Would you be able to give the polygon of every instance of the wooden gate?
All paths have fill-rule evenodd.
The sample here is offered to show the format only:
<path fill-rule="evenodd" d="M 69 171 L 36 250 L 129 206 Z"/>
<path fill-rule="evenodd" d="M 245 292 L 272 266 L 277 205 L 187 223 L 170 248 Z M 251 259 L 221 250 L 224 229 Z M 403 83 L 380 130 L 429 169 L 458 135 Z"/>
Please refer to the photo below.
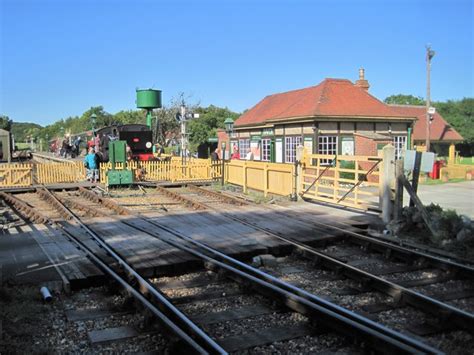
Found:
<path fill-rule="evenodd" d="M 382 158 L 367 156 L 360 156 L 305 154 L 303 160 L 303 165 L 301 171 L 301 175 L 300 196 L 306 199 L 313 199 L 317 201 L 362 209 L 366 210 L 369 209 L 380 210 L 379 201 L 380 173 Z"/>
<path fill-rule="evenodd" d="M 0 164 L 0 187 L 19 187 L 30 186 L 32 183 L 32 164 Z"/>

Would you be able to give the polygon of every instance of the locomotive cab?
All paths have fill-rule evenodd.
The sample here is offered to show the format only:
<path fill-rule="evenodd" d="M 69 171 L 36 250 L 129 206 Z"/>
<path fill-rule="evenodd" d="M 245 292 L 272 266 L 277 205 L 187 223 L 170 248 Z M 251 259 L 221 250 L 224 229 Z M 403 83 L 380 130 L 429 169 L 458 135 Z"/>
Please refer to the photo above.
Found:
<path fill-rule="evenodd" d="M 152 140 L 152 132 L 147 125 L 137 124 L 128 124 L 126 125 L 116 125 L 105 127 L 97 131 L 97 133 L 100 137 L 100 151 L 103 161 L 108 161 L 109 157 L 108 150 L 110 141 L 119 140 L 126 141 L 131 150 L 133 160 L 153 160 L 154 158 L 152 149 L 153 145 Z"/>

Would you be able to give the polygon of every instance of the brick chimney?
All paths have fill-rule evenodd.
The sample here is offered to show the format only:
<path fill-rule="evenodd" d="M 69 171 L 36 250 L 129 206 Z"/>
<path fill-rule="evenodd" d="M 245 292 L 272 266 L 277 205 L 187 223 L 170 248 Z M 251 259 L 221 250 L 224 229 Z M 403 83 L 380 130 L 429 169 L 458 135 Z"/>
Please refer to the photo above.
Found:
<path fill-rule="evenodd" d="M 367 80 L 365 80 L 365 70 L 362 68 L 360 68 L 359 71 L 359 80 L 356 81 L 355 85 L 368 91 L 368 90 L 370 86 Z"/>

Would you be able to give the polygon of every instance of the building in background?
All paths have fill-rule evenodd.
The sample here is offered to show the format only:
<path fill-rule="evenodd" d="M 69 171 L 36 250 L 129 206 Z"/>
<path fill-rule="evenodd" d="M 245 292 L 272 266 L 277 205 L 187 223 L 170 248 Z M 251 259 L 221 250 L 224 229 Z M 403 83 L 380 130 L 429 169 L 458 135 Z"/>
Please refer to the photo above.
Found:
<path fill-rule="evenodd" d="M 456 130 L 449 125 L 439 113 L 435 113 L 431 122 L 430 134 L 431 150 L 440 155 L 447 157 L 449 146 L 457 143 L 461 143 L 464 139 Z M 401 114 L 405 115 L 409 115 L 417 117 L 413 131 L 413 145 L 418 149 L 423 151 L 425 150 L 426 136 L 426 106 L 404 105 L 389 105 Z M 454 150 L 454 147 L 450 149 Z"/>
<path fill-rule="evenodd" d="M 228 152 L 237 146 L 242 160 L 249 156 L 256 160 L 283 163 L 294 163 L 297 145 L 304 145 L 311 153 L 334 155 L 339 154 L 374 156 L 385 145 L 391 143 L 396 147 L 397 156 L 406 147 L 410 132 L 418 115 L 403 112 L 377 99 L 368 92 L 369 84 L 364 75 L 364 70 L 360 68 L 359 77 L 355 84 L 346 79 L 326 79 L 315 86 L 267 96 L 237 119 L 234 126 L 234 132 L 230 138 L 223 132 L 219 132 L 219 139 L 227 141 Z"/>

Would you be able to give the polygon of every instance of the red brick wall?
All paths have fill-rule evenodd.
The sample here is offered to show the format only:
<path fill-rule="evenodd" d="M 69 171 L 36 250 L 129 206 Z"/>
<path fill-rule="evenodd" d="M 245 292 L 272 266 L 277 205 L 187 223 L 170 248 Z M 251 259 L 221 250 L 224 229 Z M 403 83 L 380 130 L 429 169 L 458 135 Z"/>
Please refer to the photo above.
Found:
<path fill-rule="evenodd" d="M 222 159 L 222 142 L 226 142 L 226 151 L 229 151 L 229 138 L 225 131 L 217 129 L 218 143 L 218 151 L 219 159 Z"/>
<path fill-rule="evenodd" d="M 354 135 L 355 145 L 355 155 L 364 156 L 378 156 L 377 145 L 382 144 L 384 145 L 389 144 L 392 142 L 389 140 L 384 141 L 380 140 L 375 141 L 369 138 L 357 135 Z M 367 171 L 375 164 L 370 162 L 361 162 L 359 165 L 360 168 Z M 373 182 L 377 182 L 379 177 L 369 175 L 367 180 Z"/>
<path fill-rule="evenodd" d="M 377 142 L 369 138 L 357 135 L 354 135 L 355 153 L 355 155 L 370 156 L 376 156 L 377 154 Z"/>

